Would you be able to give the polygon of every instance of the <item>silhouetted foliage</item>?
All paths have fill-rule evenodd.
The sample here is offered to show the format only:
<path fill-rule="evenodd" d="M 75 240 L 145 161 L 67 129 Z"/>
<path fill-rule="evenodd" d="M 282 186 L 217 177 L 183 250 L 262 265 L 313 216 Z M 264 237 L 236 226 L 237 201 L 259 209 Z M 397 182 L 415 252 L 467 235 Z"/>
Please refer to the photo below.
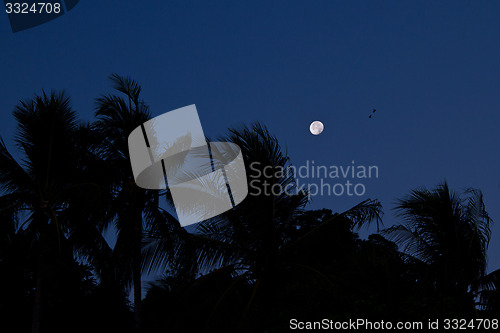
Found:
<path fill-rule="evenodd" d="M 135 184 L 128 155 L 127 138 L 131 131 L 152 117 L 149 109 L 141 99 L 141 86 L 132 79 L 114 75 L 110 78 L 118 94 L 97 98 L 96 122 L 82 124 L 63 93 L 43 93 L 16 105 L 14 116 L 18 124 L 15 141 L 16 154 L 12 155 L 0 139 L 0 323 L 20 332 L 286 332 L 291 318 L 306 321 L 363 318 L 374 320 L 411 321 L 438 318 L 495 318 L 500 314 L 500 270 L 486 274 L 487 251 L 492 221 L 487 214 L 480 190 L 468 190 L 458 196 L 444 183 L 432 190 L 416 189 L 396 206 L 401 223 L 360 240 L 358 229 L 375 223 L 378 229 L 382 224 L 382 208 L 378 200 L 366 200 L 344 212 L 333 212 L 329 209 L 307 210 L 308 194 L 299 190 L 292 174 L 263 171 L 285 169 L 292 164 L 276 138 L 260 123 L 230 131 L 220 140 L 236 143 L 241 149 L 249 179 L 254 181 L 248 197 L 231 211 L 184 229 L 165 208 L 172 200 L 168 190 L 158 191 L 143 190 Z M 164 275 L 149 285 L 145 299 L 141 301 L 142 276 L 153 271 Z M 107 227 L 116 231 L 116 245 L 112 248 L 103 236 Z M 275 185 L 289 190 L 276 193 L 267 189 Z M 129 292 L 134 288 L 133 302 L 129 302 Z"/>

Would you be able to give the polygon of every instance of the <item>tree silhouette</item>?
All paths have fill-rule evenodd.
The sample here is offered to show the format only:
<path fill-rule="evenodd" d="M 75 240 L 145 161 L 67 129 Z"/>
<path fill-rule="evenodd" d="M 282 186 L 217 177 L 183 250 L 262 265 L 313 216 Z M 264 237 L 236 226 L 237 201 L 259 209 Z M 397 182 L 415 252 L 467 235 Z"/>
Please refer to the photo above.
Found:
<path fill-rule="evenodd" d="M 401 225 L 394 226 L 384 231 L 399 245 L 404 253 L 424 263 L 426 282 L 441 294 L 451 297 L 454 303 L 463 309 L 473 311 L 475 294 L 478 290 L 479 283 L 485 274 L 486 266 L 486 253 L 491 233 L 490 228 L 492 221 L 486 212 L 481 191 L 471 189 L 466 190 L 461 196 L 451 192 L 446 182 L 431 191 L 424 189 L 413 190 L 407 198 L 398 201 L 397 210 L 405 222 Z"/>
<path fill-rule="evenodd" d="M 445 182 L 430 190 L 419 188 L 397 202 L 396 212 L 402 222 L 362 240 L 357 233 L 361 227 L 376 223 L 378 232 L 383 209 L 377 200 L 365 200 L 344 212 L 333 212 L 329 209 L 307 210 L 309 195 L 296 184 L 288 154 L 263 124 L 257 123 L 228 131 L 220 140 L 237 144 L 241 149 L 249 184 L 249 195 L 234 208 L 214 218 L 183 228 L 160 202 L 173 203 L 169 190 L 146 190 L 136 186 L 129 161 L 128 135 L 152 117 L 141 97 L 141 88 L 134 80 L 114 74 L 110 78 L 117 93 L 97 98 L 96 121 L 89 124 L 80 123 L 65 93 L 42 93 L 19 103 L 13 112 L 17 125 L 15 140 L 16 154 L 11 154 L 0 137 L 0 321 L 20 332 L 49 332 L 64 329 L 74 332 L 164 332 L 167 326 L 170 331 L 231 332 L 286 332 L 291 318 L 309 321 L 325 318 L 340 321 L 361 317 L 374 320 L 426 320 L 430 318 L 497 318 L 500 310 L 500 270 L 485 274 L 492 221 L 486 211 L 481 192 L 472 188 L 456 195 Z M 152 284 L 142 302 L 142 273 L 154 271 L 165 274 Z M 104 237 L 104 231 L 112 225 L 116 231 L 116 245 L 112 249 Z M 133 286 L 133 311 L 127 296 Z"/>
<path fill-rule="evenodd" d="M 109 207 L 108 215 L 113 219 L 117 232 L 117 239 L 114 251 L 113 259 L 118 268 L 118 274 L 126 286 L 133 285 L 134 299 L 134 308 L 136 327 L 140 327 L 142 289 L 141 285 L 143 233 L 149 225 L 159 223 L 155 221 L 164 217 L 158 206 L 160 191 L 154 190 L 145 190 L 137 186 L 133 176 L 129 158 L 128 143 L 128 136 L 133 130 L 151 118 L 149 109 L 140 98 L 141 88 L 136 81 L 114 74 L 110 78 L 116 90 L 125 96 L 109 95 L 98 98 L 96 116 L 97 120 L 93 125 L 95 130 L 101 134 L 102 138 L 101 148 L 104 159 L 108 166 L 108 170 L 112 170 L 108 176 L 112 179 L 115 185 L 113 199 Z"/>
<path fill-rule="evenodd" d="M 74 231 L 74 226 L 66 217 L 79 203 L 84 204 L 81 200 L 76 200 L 91 187 L 87 170 L 84 166 L 88 161 L 90 156 L 86 151 L 84 140 L 87 129 L 78 123 L 75 112 L 71 109 L 69 99 L 62 93 L 43 93 L 32 99 L 20 102 L 15 108 L 14 117 L 18 123 L 15 142 L 19 152 L 23 155 L 22 163 L 18 163 L 8 151 L 2 140 L 0 144 L 0 186 L 3 191 L 0 202 L 3 215 L 8 214 L 6 221 L 19 221 L 23 224 L 16 226 L 21 230 L 18 237 L 28 237 L 29 242 L 24 244 L 29 248 L 30 255 L 36 263 L 34 270 L 36 277 L 33 312 L 32 332 L 40 332 L 41 311 L 43 299 L 48 293 L 44 292 L 49 283 L 49 276 L 63 264 L 66 255 L 72 257 L 72 248 L 65 237 Z M 86 210 L 91 210 L 88 205 Z"/>

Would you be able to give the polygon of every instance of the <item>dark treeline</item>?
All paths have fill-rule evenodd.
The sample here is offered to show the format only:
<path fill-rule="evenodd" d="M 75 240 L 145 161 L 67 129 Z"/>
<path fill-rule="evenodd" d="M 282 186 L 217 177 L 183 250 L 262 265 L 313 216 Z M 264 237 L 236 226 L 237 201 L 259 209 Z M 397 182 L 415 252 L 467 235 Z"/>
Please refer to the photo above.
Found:
<path fill-rule="evenodd" d="M 2 139 L 0 149 L 0 332 L 286 332 L 292 317 L 300 321 L 364 319 L 394 321 L 424 321 L 433 318 L 498 318 L 500 311 L 500 272 L 486 274 L 487 252 L 492 221 L 486 212 L 480 190 L 469 190 L 457 195 L 444 182 L 433 189 L 416 189 L 397 202 L 396 211 L 401 224 L 383 229 L 382 208 L 378 200 L 367 200 L 344 212 L 306 209 L 307 193 L 250 195 L 233 210 L 197 225 L 187 232 L 163 207 L 173 202 L 168 191 L 144 190 L 135 185 L 128 154 L 128 134 L 151 117 L 148 106 L 141 100 L 141 87 L 133 80 L 114 75 L 110 78 L 117 93 L 97 98 L 94 122 L 87 124 L 80 122 L 66 95 L 54 92 L 41 94 L 18 104 L 13 114 L 17 122 L 14 159 Z M 265 177 L 247 166 L 254 161 L 260 168 L 289 166 L 289 159 L 274 138 L 261 123 L 239 129 L 230 129 L 222 140 L 236 143 L 241 147 L 249 177 Z M 162 272 L 163 278 L 149 285 L 145 299 L 141 299 L 142 278 L 149 272 Z M 275 174 L 260 181 L 294 188 L 294 179 L 286 175 L 279 177 Z M 363 240 L 358 237 L 357 230 L 375 223 L 380 231 Z M 111 249 L 102 234 L 111 225 L 116 231 L 116 245 Z"/>

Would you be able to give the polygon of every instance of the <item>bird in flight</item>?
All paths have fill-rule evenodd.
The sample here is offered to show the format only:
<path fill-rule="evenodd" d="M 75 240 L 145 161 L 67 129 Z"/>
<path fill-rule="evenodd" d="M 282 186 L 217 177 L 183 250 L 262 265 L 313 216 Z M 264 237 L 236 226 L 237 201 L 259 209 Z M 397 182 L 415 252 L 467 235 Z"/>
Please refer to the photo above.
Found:
<path fill-rule="evenodd" d="M 372 118 L 372 116 L 376 111 L 376 109 L 373 109 L 372 114 L 369 115 L 369 118 Z"/>

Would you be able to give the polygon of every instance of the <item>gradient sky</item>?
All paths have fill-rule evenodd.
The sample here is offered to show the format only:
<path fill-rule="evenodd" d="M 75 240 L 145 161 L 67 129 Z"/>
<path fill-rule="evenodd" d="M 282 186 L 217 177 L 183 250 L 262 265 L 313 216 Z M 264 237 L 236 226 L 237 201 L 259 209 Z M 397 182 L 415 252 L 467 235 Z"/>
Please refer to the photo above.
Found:
<path fill-rule="evenodd" d="M 342 211 L 367 198 L 378 198 L 384 206 L 386 227 L 397 221 L 392 210 L 395 200 L 418 186 L 431 187 L 446 179 L 451 187 L 457 190 L 473 187 L 483 190 L 487 209 L 497 224 L 494 228 L 489 254 L 489 271 L 500 268 L 500 157 L 498 151 L 500 115 L 500 1 L 311 1 L 138 1 L 82 0 L 72 11 L 49 23 L 15 34 L 10 31 L 6 13 L 0 13 L 0 81 L 0 134 L 11 148 L 15 124 L 11 113 L 18 100 L 28 98 L 44 89 L 65 89 L 72 98 L 74 107 L 84 120 L 93 120 L 94 98 L 112 91 L 107 76 L 112 73 L 131 76 L 142 84 L 144 98 L 155 116 L 186 105 L 196 104 L 205 133 L 211 137 L 219 137 L 229 127 L 260 121 L 267 125 L 287 150 L 293 164 L 299 166 L 309 161 L 324 165 L 375 165 L 379 166 L 379 178 L 365 182 L 367 193 L 362 197 L 316 196 L 309 207 Z M 324 134 L 311 136 L 308 127 L 313 120 L 321 120 L 325 125 Z M 373 108 L 378 109 L 373 119 L 367 118 Z"/>

